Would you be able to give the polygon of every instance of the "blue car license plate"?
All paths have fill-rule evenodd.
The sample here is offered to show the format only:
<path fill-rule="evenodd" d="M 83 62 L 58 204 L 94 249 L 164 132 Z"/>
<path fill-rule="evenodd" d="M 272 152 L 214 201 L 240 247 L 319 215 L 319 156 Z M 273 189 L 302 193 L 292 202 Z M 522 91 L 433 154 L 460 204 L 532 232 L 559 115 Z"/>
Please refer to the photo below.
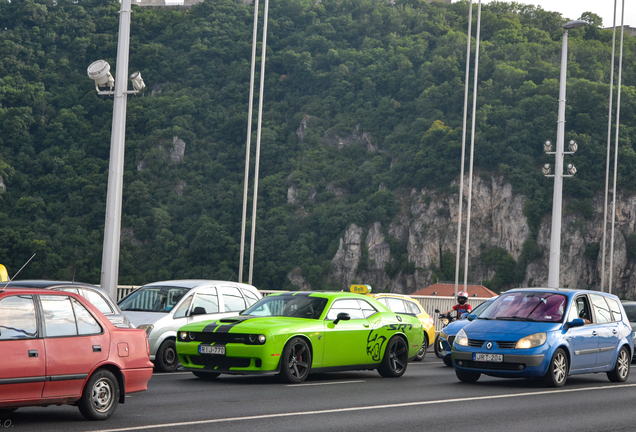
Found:
<path fill-rule="evenodd" d="M 208 354 L 225 355 L 225 346 L 223 345 L 199 345 L 198 350 L 200 355 L 201 354 Z"/>
<path fill-rule="evenodd" d="M 503 362 L 503 355 L 501 354 L 497 354 L 477 353 L 473 353 L 473 360 L 475 361 L 486 362 Z"/>

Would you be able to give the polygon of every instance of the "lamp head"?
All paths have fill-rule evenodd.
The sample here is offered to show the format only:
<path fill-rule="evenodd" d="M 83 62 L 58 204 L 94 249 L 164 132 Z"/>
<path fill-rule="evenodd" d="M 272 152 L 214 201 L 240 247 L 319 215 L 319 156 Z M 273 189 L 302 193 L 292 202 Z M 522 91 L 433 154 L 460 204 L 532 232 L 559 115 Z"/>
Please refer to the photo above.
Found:
<path fill-rule="evenodd" d="M 549 175 L 551 170 L 550 164 L 547 164 L 547 163 L 543 165 L 542 169 L 542 173 L 545 175 Z"/>
<path fill-rule="evenodd" d="M 544 144 L 544 151 L 546 152 L 550 152 L 552 148 L 552 144 L 551 141 L 547 140 Z"/>
<path fill-rule="evenodd" d="M 572 164 L 568 164 L 567 167 L 567 172 L 571 175 L 575 175 L 577 171 L 576 167 Z"/>
<path fill-rule="evenodd" d="M 98 60 L 90 64 L 87 69 L 87 73 L 89 77 L 95 81 L 96 87 L 101 86 L 106 86 L 112 89 L 114 86 L 114 80 L 110 72 L 110 65 L 106 61 L 102 60 Z"/>
<path fill-rule="evenodd" d="M 131 74 L 129 78 L 130 78 L 134 89 L 138 91 L 139 91 L 146 87 L 144 82 L 139 71 L 136 71 Z"/>
<path fill-rule="evenodd" d="M 576 152 L 578 149 L 578 145 L 575 140 L 570 140 L 569 143 L 569 148 L 570 152 Z"/>
<path fill-rule="evenodd" d="M 561 26 L 566 30 L 579 28 L 589 24 L 587 21 L 579 20 L 575 20 L 566 23 Z"/>

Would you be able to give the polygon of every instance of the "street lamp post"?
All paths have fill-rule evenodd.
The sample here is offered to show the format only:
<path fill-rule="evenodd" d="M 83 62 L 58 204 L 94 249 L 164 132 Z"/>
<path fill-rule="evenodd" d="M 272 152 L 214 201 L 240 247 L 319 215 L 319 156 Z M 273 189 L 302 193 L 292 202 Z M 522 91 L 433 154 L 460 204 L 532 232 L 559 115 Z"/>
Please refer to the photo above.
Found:
<path fill-rule="evenodd" d="M 564 154 L 573 154 L 576 149 L 576 143 L 574 143 L 574 150 L 571 145 L 570 152 L 564 153 L 565 108 L 567 64 L 567 48 L 568 30 L 582 27 L 588 24 L 586 21 L 576 20 L 563 24 L 564 32 L 562 46 L 559 101 L 557 135 L 556 151 L 552 152 L 546 151 L 547 154 L 555 154 L 555 168 L 554 181 L 553 204 L 549 266 L 548 285 L 549 288 L 559 288 L 560 260 L 560 246 L 562 207 L 562 191 L 563 177 L 570 177 L 576 172 L 576 168 L 572 165 L 568 166 L 569 175 L 563 175 L 563 158 Z M 544 146 L 548 151 L 548 142 Z"/>
<path fill-rule="evenodd" d="M 87 70 L 89 77 L 94 80 L 98 94 L 114 96 L 113 115 L 111 134 L 111 144 L 105 222 L 101 279 L 101 287 L 110 294 L 113 299 L 117 299 L 117 293 L 121 224 L 124 158 L 127 94 L 134 94 L 146 87 L 139 72 L 134 72 L 130 77 L 134 90 L 129 91 L 127 87 L 127 81 L 129 54 L 131 0 L 122 0 L 121 2 L 117 57 L 117 67 L 115 79 L 110 75 L 110 65 L 102 59 L 91 64 Z M 103 91 L 101 87 L 108 87 Z"/>

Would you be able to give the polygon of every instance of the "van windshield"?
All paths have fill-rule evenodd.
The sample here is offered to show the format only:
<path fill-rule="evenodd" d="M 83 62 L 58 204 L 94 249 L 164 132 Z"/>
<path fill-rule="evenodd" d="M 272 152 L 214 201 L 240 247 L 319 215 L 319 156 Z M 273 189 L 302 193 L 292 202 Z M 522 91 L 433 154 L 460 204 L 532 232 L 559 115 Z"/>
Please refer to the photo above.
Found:
<path fill-rule="evenodd" d="M 165 312 L 164 313 L 170 312 L 174 306 L 178 303 L 191 288 L 174 287 L 166 286 L 150 286 L 146 287 L 142 287 L 132 293 L 120 302 L 118 307 L 123 311 Z"/>
<path fill-rule="evenodd" d="M 567 303 L 567 296 L 558 293 L 521 291 L 502 294 L 498 299 L 494 300 L 492 305 L 483 311 L 479 318 L 490 319 L 516 321 L 559 322 L 563 320 L 564 313 Z"/>

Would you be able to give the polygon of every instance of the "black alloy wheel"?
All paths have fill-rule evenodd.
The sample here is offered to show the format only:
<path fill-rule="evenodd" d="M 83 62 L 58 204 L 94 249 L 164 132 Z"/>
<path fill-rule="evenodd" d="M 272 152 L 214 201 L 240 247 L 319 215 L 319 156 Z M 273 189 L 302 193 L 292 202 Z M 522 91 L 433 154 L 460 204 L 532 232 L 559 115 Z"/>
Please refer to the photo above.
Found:
<path fill-rule="evenodd" d="M 312 356 L 310 348 L 306 340 L 300 337 L 295 337 L 289 341 L 283 350 L 281 358 L 281 364 L 279 376 L 284 382 L 295 384 L 303 382 L 307 377 L 311 368 Z"/>
<path fill-rule="evenodd" d="M 404 338 L 400 336 L 393 336 L 389 341 L 386 347 L 383 359 L 378 369 L 379 374 L 384 377 L 394 378 L 402 376 L 406 370 L 408 362 L 408 345 Z"/>

